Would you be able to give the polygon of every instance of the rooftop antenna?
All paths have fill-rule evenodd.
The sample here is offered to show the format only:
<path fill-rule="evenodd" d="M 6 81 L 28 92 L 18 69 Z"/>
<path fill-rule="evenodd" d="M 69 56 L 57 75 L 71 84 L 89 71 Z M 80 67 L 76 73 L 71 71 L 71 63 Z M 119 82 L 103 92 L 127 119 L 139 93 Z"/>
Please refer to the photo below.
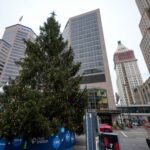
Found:
<path fill-rule="evenodd" d="M 21 22 L 23 18 L 23 17 L 22 15 L 19 19 L 19 23 L 21 23 Z"/>

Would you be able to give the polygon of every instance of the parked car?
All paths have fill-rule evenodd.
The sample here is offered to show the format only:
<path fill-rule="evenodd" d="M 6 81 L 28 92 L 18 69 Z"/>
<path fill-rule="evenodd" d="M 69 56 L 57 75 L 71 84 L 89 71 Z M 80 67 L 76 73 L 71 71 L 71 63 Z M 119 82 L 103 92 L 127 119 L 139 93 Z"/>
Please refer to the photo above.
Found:
<path fill-rule="evenodd" d="M 139 125 L 138 122 L 132 122 L 132 125 L 137 126 Z"/>
<path fill-rule="evenodd" d="M 113 132 L 112 126 L 107 124 L 100 124 L 99 127 L 100 128 L 100 132 L 108 132 L 109 133 Z"/>

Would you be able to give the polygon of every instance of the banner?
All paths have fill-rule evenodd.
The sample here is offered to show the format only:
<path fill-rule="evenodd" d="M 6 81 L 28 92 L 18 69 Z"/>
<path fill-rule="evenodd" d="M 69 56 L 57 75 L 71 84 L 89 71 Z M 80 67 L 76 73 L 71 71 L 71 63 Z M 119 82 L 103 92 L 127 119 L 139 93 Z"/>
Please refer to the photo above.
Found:
<path fill-rule="evenodd" d="M 12 142 L 6 143 L 6 141 L 2 139 L 0 141 L 0 150 L 32 150 L 64 150 L 71 150 L 71 149 L 75 143 L 75 134 L 73 132 L 67 131 L 63 128 L 58 132 L 58 134 L 51 136 L 48 138 L 47 139 L 43 138 L 33 138 L 29 144 L 27 141 L 24 141 L 20 138 L 16 138 L 11 141 Z"/>

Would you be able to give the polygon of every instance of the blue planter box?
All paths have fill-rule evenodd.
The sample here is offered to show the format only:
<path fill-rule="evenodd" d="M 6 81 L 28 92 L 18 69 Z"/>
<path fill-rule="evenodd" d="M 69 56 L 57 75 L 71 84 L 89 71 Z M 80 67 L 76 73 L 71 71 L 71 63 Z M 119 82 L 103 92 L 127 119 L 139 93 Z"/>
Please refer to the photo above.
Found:
<path fill-rule="evenodd" d="M 5 140 L 1 139 L 0 142 L 0 150 L 71 150 L 73 146 L 75 143 L 75 135 L 74 133 L 69 131 L 62 130 L 58 132 L 58 134 L 51 136 L 48 138 L 47 139 L 43 138 L 35 139 L 35 138 L 29 143 L 26 142 L 19 138 L 15 138 L 11 143 L 8 143 L 6 144 Z"/>

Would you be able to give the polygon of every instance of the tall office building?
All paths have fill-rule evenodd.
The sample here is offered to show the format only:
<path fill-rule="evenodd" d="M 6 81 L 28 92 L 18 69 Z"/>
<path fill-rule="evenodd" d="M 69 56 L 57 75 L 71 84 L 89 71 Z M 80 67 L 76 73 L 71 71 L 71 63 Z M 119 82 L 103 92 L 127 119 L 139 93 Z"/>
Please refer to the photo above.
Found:
<path fill-rule="evenodd" d="M 114 99 L 112 85 L 108 63 L 104 39 L 102 26 L 99 9 L 97 9 L 92 11 L 73 17 L 70 18 L 67 23 L 63 33 L 64 40 L 68 40 L 69 46 L 70 44 L 73 49 L 74 55 L 74 61 L 77 62 L 81 62 L 81 67 L 79 73 L 83 78 L 81 85 L 80 84 L 81 89 L 87 88 L 89 92 L 89 108 L 93 109 L 97 108 L 99 110 L 114 110 L 116 109 Z"/>
<path fill-rule="evenodd" d="M 122 41 L 118 41 L 118 45 L 117 50 L 114 55 L 114 61 L 117 78 L 117 86 L 119 94 L 121 101 L 121 105 L 127 106 L 130 105 L 134 104 L 138 104 L 138 100 L 137 102 L 134 95 L 134 88 L 140 85 L 142 85 L 142 79 L 141 74 L 138 67 L 137 63 L 137 59 L 135 58 L 133 50 L 131 50 L 125 47 L 121 42 Z"/>
<path fill-rule="evenodd" d="M 141 14 L 141 18 L 139 26 L 143 37 L 141 42 L 140 45 L 142 52 L 144 58 L 148 69 L 150 73 L 150 0 L 136 0 L 137 5 L 140 13 Z"/>
<path fill-rule="evenodd" d="M 145 105 L 145 106 L 149 104 L 150 106 L 150 78 L 148 78 L 142 85 L 135 88 L 134 91 L 135 98 L 139 105 L 140 104 Z"/>
<path fill-rule="evenodd" d="M 17 66 L 15 62 L 19 60 L 20 58 L 24 57 L 25 48 L 26 48 L 24 41 L 24 39 L 27 39 L 34 40 L 35 36 L 36 36 L 34 32 L 29 28 L 20 24 L 15 24 L 17 25 L 13 25 L 6 28 L 3 36 L 1 40 L 0 41 L 0 85 L 4 85 L 5 83 L 9 81 L 10 78 L 13 79 L 19 74 L 19 66 Z"/>

